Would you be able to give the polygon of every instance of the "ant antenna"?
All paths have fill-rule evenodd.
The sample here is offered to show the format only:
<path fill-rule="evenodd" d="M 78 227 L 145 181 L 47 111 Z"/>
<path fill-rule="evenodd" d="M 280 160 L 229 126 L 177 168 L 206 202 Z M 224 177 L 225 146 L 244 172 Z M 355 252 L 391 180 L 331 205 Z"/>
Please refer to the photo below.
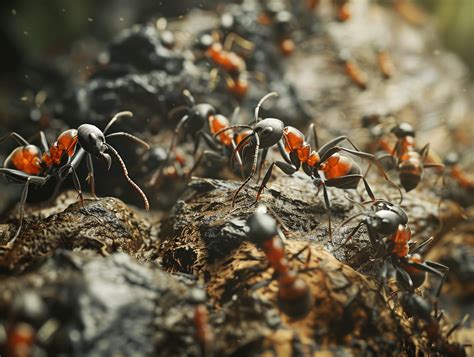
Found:
<path fill-rule="evenodd" d="M 145 209 L 147 212 L 149 209 L 149 202 L 145 194 L 137 184 L 129 177 L 127 168 L 123 160 L 117 151 L 110 144 L 106 143 L 105 144 L 107 147 L 117 159 L 119 162 L 121 166 L 124 175 L 126 179 L 133 188 L 139 193 L 143 200 Z"/>
<path fill-rule="evenodd" d="M 115 122 L 119 119 L 123 117 L 132 117 L 133 115 L 133 113 L 129 111 L 122 111 L 124 112 L 120 112 L 114 115 L 113 117 L 106 126 L 103 132 L 105 134 Z"/>
<path fill-rule="evenodd" d="M 278 93 L 276 92 L 270 92 L 261 99 L 257 105 L 255 109 L 255 122 L 258 123 L 259 118 L 259 114 L 260 108 L 266 100 L 270 98 L 271 97 L 278 96 Z"/>

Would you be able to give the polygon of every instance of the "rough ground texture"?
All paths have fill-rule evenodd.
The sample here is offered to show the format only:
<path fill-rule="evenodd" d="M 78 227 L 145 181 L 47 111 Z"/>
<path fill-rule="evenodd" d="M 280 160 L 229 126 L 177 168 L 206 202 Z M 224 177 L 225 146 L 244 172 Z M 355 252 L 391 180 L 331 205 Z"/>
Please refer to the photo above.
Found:
<path fill-rule="evenodd" d="M 65 79 L 28 89 L 34 93 L 44 89 L 50 94 L 40 108 L 41 124 L 51 143 L 61 127 L 76 127 L 85 121 L 103 127 L 115 112 L 132 109 L 135 118 L 118 123 L 114 130 L 127 130 L 149 141 L 153 149 L 145 153 L 117 139 L 110 140 L 122 154 L 132 176 L 146 192 L 152 205 L 149 213 L 134 211 L 128 204 L 141 204 L 114 163 L 111 173 L 96 165 L 98 195 L 121 197 L 96 200 L 86 199 L 83 208 L 71 192 L 63 194 L 52 204 L 29 204 L 23 228 L 15 243 L 0 250 L 0 354 L 10 355 L 18 328 L 29 329 L 37 355 L 66 353 L 76 355 L 250 355 L 414 355 L 419 351 L 436 353 L 399 306 L 392 271 L 383 287 L 375 279 L 381 268 L 363 228 L 345 246 L 339 247 L 360 218 L 341 226 L 341 222 L 364 209 L 353 201 L 368 200 L 362 185 L 352 193 L 330 187 L 332 241 L 329 235 L 328 215 L 322 195 L 308 177 L 301 173 L 288 177 L 276 169 L 260 200 L 280 222 L 291 265 L 309 285 L 315 303 L 306 318 L 294 321 L 279 310 L 276 297 L 277 283 L 262 251 L 250 242 L 245 231 L 245 220 L 255 209 L 256 183 L 252 181 L 238 196 L 235 207 L 231 207 L 232 195 L 240 184 L 227 161 L 206 160 L 194 174 L 210 178 L 194 178 L 186 189 L 185 175 L 194 164 L 192 139 L 182 136 L 171 162 L 164 161 L 179 115 L 169 111 L 186 103 L 181 91 L 188 88 L 199 102 L 211 102 L 218 112 L 230 116 L 236 106 L 241 106 L 238 122 L 251 123 L 256 102 L 271 90 L 280 94 L 263 105 L 261 115 L 276 117 L 305 131 L 310 122 L 315 122 L 321 143 L 346 133 L 360 148 L 373 152 L 375 139 L 360 123 L 364 115 L 380 115 L 388 126 L 404 121 L 414 124 L 418 148 L 429 142 L 443 159 L 449 151 L 472 152 L 473 131 L 464 130 L 473 122 L 464 68 L 455 56 L 441 49 L 429 23 L 411 24 L 392 8 L 352 0 L 353 19 L 338 23 L 327 1 L 314 15 L 295 6 L 295 53 L 283 59 L 271 28 L 258 22 L 258 1 L 243 6 L 222 8 L 235 14 L 231 30 L 256 44 L 254 51 L 245 54 L 251 89 L 241 100 L 229 94 L 222 75 L 213 83 L 208 72 L 212 66 L 195 47 L 195 36 L 219 27 L 219 13 L 198 11 L 167 24 L 177 37 L 174 49 L 165 48 L 154 22 L 127 29 L 103 49 L 105 54 L 92 65 L 87 77 L 76 78 L 73 71 L 63 74 Z M 450 271 L 441 297 L 443 308 L 455 306 L 442 321 L 443 335 L 472 306 L 474 259 L 472 193 L 458 185 L 447 170 L 445 187 L 427 169 L 419 188 L 405 195 L 401 206 L 407 213 L 415 242 L 435 236 L 427 258 L 449 265 Z M 341 50 L 349 53 L 369 78 L 366 91 L 358 88 L 345 74 L 340 60 Z M 399 193 L 372 168 L 367 177 L 376 197 L 398 202 Z M 377 66 L 375 47 L 382 45 L 391 56 L 395 67 L 394 77 L 384 80 Z M 0 245 L 4 246 L 17 229 L 18 209 L 6 214 L 0 229 Z M 16 190 L 0 189 L 2 212 L 17 202 Z M 197 305 L 209 310 L 209 326 L 195 323 Z M 416 293 L 428 297 L 438 281 L 432 278 Z M 213 330 L 214 339 L 206 345 L 198 336 L 205 329 Z M 473 155 L 465 154 L 459 164 L 465 169 L 474 167 Z M 30 199 L 42 201 L 48 194 L 47 187 L 32 193 Z M 154 174 L 165 164 L 165 175 L 156 185 L 151 183 Z M 473 338 L 467 332 L 457 339 L 463 342 Z M 278 152 L 269 152 L 268 161 L 278 157 Z M 397 173 L 390 170 L 390 177 L 397 183 Z M 84 168 L 78 171 L 81 178 L 86 176 Z M 438 210 L 439 197 L 445 198 Z M 21 130 L 12 124 L 9 130 Z M 27 137 L 35 132 L 21 132 Z"/>

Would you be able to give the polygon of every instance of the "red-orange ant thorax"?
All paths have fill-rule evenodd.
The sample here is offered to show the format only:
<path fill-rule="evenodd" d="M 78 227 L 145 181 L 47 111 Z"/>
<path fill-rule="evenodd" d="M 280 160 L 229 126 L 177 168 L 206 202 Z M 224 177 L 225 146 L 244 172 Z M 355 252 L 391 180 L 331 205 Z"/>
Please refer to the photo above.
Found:
<path fill-rule="evenodd" d="M 69 129 L 60 134 L 56 142 L 52 144 L 48 152 L 43 154 L 43 162 L 48 168 L 52 165 L 59 165 L 64 155 L 71 157 L 74 155 L 78 140 L 77 129 Z"/>
<path fill-rule="evenodd" d="M 238 73 L 244 71 L 246 67 L 245 62 L 240 56 L 233 52 L 227 51 L 224 50 L 222 45 L 218 42 L 215 42 L 207 49 L 206 53 L 213 62 L 224 70 L 231 73 Z"/>
<path fill-rule="evenodd" d="M 297 129 L 293 127 L 289 126 L 288 126 L 284 128 L 283 133 L 283 137 L 285 146 L 285 150 L 289 153 L 300 148 L 304 145 L 305 141 L 304 135 Z"/>
<path fill-rule="evenodd" d="M 322 164 L 320 168 L 324 173 L 326 179 L 330 179 L 339 177 L 344 176 L 350 174 L 354 166 L 354 161 L 349 157 L 345 156 L 335 153 L 326 161 Z"/>
<path fill-rule="evenodd" d="M 294 41 L 290 38 L 281 38 L 279 42 L 279 46 L 281 53 L 285 56 L 290 56 L 295 50 L 295 45 Z"/>
<path fill-rule="evenodd" d="M 237 97 L 242 98 L 247 94 L 248 90 L 249 84 L 247 80 L 243 75 L 239 75 L 238 77 L 230 80 L 227 84 L 227 88 L 229 91 L 231 93 Z"/>
<path fill-rule="evenodd" d="M 407 256 L 409 252 L 409 245 L 408 243 L 411 239 L 411 230 L 405 225 L 400 224 L 398 227 L 397 232 L 389 238 L 391 243 L 393 246 L 391 250 L 393 254 L 401 258 Z"/>
<path fill-rule="evenodd" d="M 25 146 L 17 147 L 6 159 L 3 166 L 6 168 L 13 168 L 28 174 L 35 175 L 40 174 L 42 170 L 41 165 L 41 150 L 37 147 L 33 145 L 27 145 Z"/>
<path fill-rule="evenodd" d="M 280 274 L 285 273 L 288 269 L 288 263 L 285 257 L 285 251 L 284 246 L 279 237 L 276 236 L 262 243 L 262 247 L 270 264 L 273 268 L 276 271 Z"/>
<path fill-rule="evenodd" d="M 216 133 L 220 130 L 229 126 L 230 125 L 229 121 L 225 116 L 220 114 L 215 114 L 217 115 L 213 115 L 209 116 L 209 126 L 211 134 L 215 134 Z M 229 131 L 227 131 L 222 133 L 218 136 L 221 143 L 226 146 L 230 146 L 231 145 L 232 137 L 232 133 Z"/>
<path fill-rule="evenodd" d="M 32 355 L 33 351 L 34 344 L 36 339 L 36 335 L 33 327 L 26 323 L 18 323 L 11 328 L 8 332 L 7 343 L 7 356 L 28 356 Z"/>

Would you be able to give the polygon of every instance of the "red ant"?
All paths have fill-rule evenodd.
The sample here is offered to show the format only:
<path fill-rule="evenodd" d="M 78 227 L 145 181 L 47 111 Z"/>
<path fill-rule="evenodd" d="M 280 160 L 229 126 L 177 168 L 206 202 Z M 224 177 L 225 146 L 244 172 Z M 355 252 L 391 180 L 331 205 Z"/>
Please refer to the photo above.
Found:
<path fill-rule="evenodd" d="M 397 138 L 397 142 L 392 152 L 392 157 L 396 155 L 396 164 L 399 174 L 400 183 L 404 189 L 408 192 L 417 187 L 421 180 L 424 168 L 437 168 L 444 169 L 444 165 L 435 163 L 426 163 L 425 161 L 429 153 L 429 144 L 426 144 L 418 153 L 415 143 L 415 132 L 412 126 L 407 123 L 401 123 L 393 128 L 391 131 Z"/>
<path fill-rule="evenodd" d="M 92 194 L 95 198 L 95 183 L 92 156 L 105 161 L 108 170 L 111 165 L 111 157 L 108 151 L 119 161 L 124 175 L 129 184 L 140 194 L 144 202 L 145 210 L 149 210 L 149 203 L 147 197 L 140 188 L 128 175 L 127 169 L 120 155 L 110 144 L 106 142 L 106 138 L 125 136 L 149 148 L 148 144 L 131 134 L 123 132 L 117 132 L 105 135 L 112 125 L 120 118 L 133 116 L 131 112 L 119 112 L 112 118 L 103 131 L 91 124 L 82 124 L 76 129 L 70 129 L 63 132 L 49 148 L 44 133 L 40 133 L 44 153 L 42 154 L 40 148 L 31 144 L 21 136 L 14 132 L 2 138 L 0 142 L 11 136 L 20 145 L 6 159 L 0 173 L 12 182 L 24 184 L 20 200 L 20 213 L 19 226 L 14 236 L 7 245 L 10 246 L 16 239 L 21 231 L 24 215 L 24 211 L 29 185 L 42 186 L 53 177 L 58 177 L 58 187 L 71 172 L 72 174 L 73 182 L 82 204 L 84 203 L 81 186 L 76 170 L 86 153 L 87 165 L 89 173 L 87 179 L 90 184 Z"/>
<path fill-rule="evenodd" d="M 311 145 L 305 140 L 305 136 L 296 128 L 289 126 L 285 126 L 281 120 L 273 118 L 259 119 L 259 110 L 263 103 L 269 98 L 278 94 L 273 91 L 262 98 L 255 109 L 255 117 L 256 123 L 253 127 L 245 125 L 233 125 L 218 131 L 214 136 L 226 131 L 241 128 L 252 130 L 250 134 L 243 138 L 234 151 L 235 154 L 251 140 L 255 148 L 251 173 L 233 195 L 232 206 L 234 206 L 238 193 L 250 180 L 257 170 L 258 151 L 262 148 L 263 152 L 260 165 L 264 162 L 269 148 L 277 144 L 281 155 L 285 161 L 275 161 L 270 164 L 257 193 L 256 202 L 258 201 L 262 192 L 270 178 L 275 165 L 286 174 L 290 176 L 302 168 L 305 173 L 312 178 L 314 183 L 318 188 L 322 186 L 326 208 L 330 211 L 330 203 L 326 186 L 344 189 L 355 189 L 362 179 L 367 192 L 372 200 L 376 200 L 373 193 L 358 165 L 349 157 L 338 153 L 345 152 L 370 161 L 376 165 L 386 180 L 396 186 L 388 177 L 374 155 L 362 152 L 357 148 L 347 136 L 340 136 L 323 145 L 317 152 L 311 149 Z M 349 142 L 355 150 L 345 148 L 336 145 L 345 140 Z M 318 142 L 317 135 L 314 125 L 310 125 L 310 130 L 313 134 L 317 146 Z M 325 180 L 320 176 L 319 170 L 324 172 Z"/>
<path fill-rule="evenodd" d="M 452 152 L 446 156 L 444 161 L 444 165 L 449 168 L 450 172 L 450 176 L 457 182 L 459 186 L 468 190 L 474 190 L 474 177 L 470 176 L 463 170 L 459 164 L 459 154 Z"/>
<path fill-rule="evenodd" d="M 239 98 L 241 98 L 245 96 L 248 90 L 248 81 L 245 60 L 239 55 L 237 53 L 230 50 L 234 41 L 236 42 L 245 49 L 252 50 L 254 45 L 250 42 L 233 33 L 227 35 L 223 45 L 216 37 L 208 34 L 201 36 L 199 43 L 201 48 L 205 50 L 206 55 L 224 74 L 228 90 L 233 94 Z"/>
<path fill-rule="evenodd" d="M 366 90 L 368 86 L 368 78 L 367 76 L 358 65 L 351 57 L 349 53 L 345 51 L 340 51 L 339 58 L 343 65 L 346 74 L 352 81 L 355 84 L 362 90 Z"/>
<path fill-rule="evenodd" d="M 252 215 L 247 218 L 247 235 L 253 243 L 263 250 L 271 266 L 274 270 L 278 280 L 279 287 L 277 297 L 279 307 L 285 314 L 294 319 L 300 319 L 306 316 L 310 312 L 314 302 L 310 289 L 306 281 L 298 276 L 298 272 L 290 268 L 288 259 L 285 256 L 285 248 L 283 242 L 283 233 L 279 230 L 275 219 L 266 213 L 265 207 L 259 207 Z"/>
<path fill-rule="evenodd" d="M 201 351 L 202 356 L 213 356 L 214 335 L 211 327 L 209 324 L 208 310 L 204 304 L 199 304 L 195 307 L 194 316 L 195 335 L 200 345 Z"/>
<path fill-rule="evenodd" d="M 378 50 L 377 53 L 377 60 L 379 68 L 381 72 L 385 79 L 388 79 L 394 76 L 395 68 L 388 52 L 384 50 Z"/>
<path fill-rule="evenodd" d="M 278 47 L 281 53 L 285 56 L 289 56 L 294 53 L 295 48 L 295 44 L 291 36 L 292 28 L 292 24 L 294 20 L 293 14 L 289 11 L 282 9 L 281 6 L 270 6 L 265 3 L 265 8 L 263 12 L 259 17 L 259 22 L 264 25 L 273 25 L 277 39 Z"/>
<path fill-rule="evenodd" d="M 185 137 L 191 137 L 194 141 L 194 145 L 193 156 L 195 156 L 200 144 L 201 137 L 211 149 L 218 151 L 223 149 L 236 148 L 242 137 L 240 135 L 232 133 L 223 133 L 213 136 L 209 135 L 218 133 L 221 129 L 229 126 L 230 122 L 224 115 L 216 114 L 216 110 L 211 104 L 205 103 L 196 103 L 195 99 L 188 90 L 184 90 L 183 94 L 187 102 L 187 105 L 175 108 L 173 112 L 184 110 L 185 114 L 180 120 L 175 128 L 173 137 L 171 142 L 166 161 L 153 176 L 150 181 L 150 185 L 154 185 L 163 172 L 164 168 L 167 167 L 172 155 L 174 154 L 177 141 L 182 131 Z M 188 178 L 197 167 L 204 156 L 209 155 L 219 156 L 209 151 L 204 151 L 196 161 L 193 167 L 188 174 Z M 238 152 L 234 155 L 241 166 L 242 162 Z M 237 109 L 231 119 L 233 120 L 237 114 Z"/>

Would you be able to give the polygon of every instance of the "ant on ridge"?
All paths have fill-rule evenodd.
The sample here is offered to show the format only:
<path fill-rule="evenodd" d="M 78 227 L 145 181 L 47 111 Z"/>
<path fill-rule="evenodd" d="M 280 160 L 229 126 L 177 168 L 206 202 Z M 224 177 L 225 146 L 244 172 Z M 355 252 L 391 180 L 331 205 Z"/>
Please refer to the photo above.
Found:
<path fill-rule="evenodd" d="M 299 277 L 297 272 L 289 267 L 289 261 L 285 256 L 285 248 L 283 242 L 284 237 L 282 232 L 278 229 L 276 220 L 266 213 L 265 207 L 259 206 L 254 213 L 247 218 L 247 236 L 255 245 L 263 250 L 268 260 L 270 265 L 274 270 L 277 276 L 279 286 L 277 296 L 278 305 L 282 312 L 294 319 L 300 319 L 305 317 L 311 310 L 314 304 L 314 300 L 309 287 L 305 280 Z"/>
<path fill-rule="evenodd" d="M 367 192 L 371 199 L 375 200 L 374 194 L 362 173 L 359 165 L 349 157 L 338 153 L 345 152 L 370 161 L 375 164 L 385 179 L 394 186 L 398 188 L 388 177 L 381 165 L 374 155 L 360 151 L 347 136 L 339 136 L 328 142 L 316 151 L 312 150 L 310 144 L 305 140 L 305 136 L 297 129 L 291 126 L 285 126 L 281 120 L 273 118 L 266 118 L 259 121 L 259 109 L 268 98 L 278 95 L 276 92 L 271 92 L 262 98 L 255 109 L 255 117 L 256 123 L 253 127 L 246 125 L 233 125 L 223 129 L 214 134 L 215 137 L 228 130 L 232 130 L 237 128 L 250 129 L 251 131 L 237 146 L 234 150 L 235 154 L 252 140 L 251 145 L 255 145 L 252 170 L 250 174 L 236 191 L 233 197 L 232 206 L 234 206 L 238 194 L 241 190 L 250 180 L 257 170 L 258 151 L 264 149 L 261 160 L 260 167 L 265 160 L 269 148 L 277 144 L 280 153 L 284 161 L 275 161 L 271 163 L 258 190 L 256 201 L 258 201 L 262 192 L 270 178 L 275 165 L 286 174 L 290 176 L 302 168 L 305 173 L 312 178 L 315 185 L 322 188 L 326 207 L 330 211 L 330 202 L 326 187 L 334 187 L 342 189 L 355 189 L 362 179 Z M 337 145 L 345 139 L 354 147 L 354 151 Z M 318 147 L 317 134 L 313 124 L 310 128 L 313 134 L 316 145 Z M 323 171 L 325 179 L 320 176 L 319 171 Z"/>
<path fill-rule="evenodd" d="M 145 209 L 149 210 L 149 203 L 147 197 L 137 184 L 129 176 L 125 163 L 115 148 L 106 142 L 106 138 L 123 136 L 133 140 L 148 148 L 148 144 L 134 135 L 124 132 L 117 132 L 106 135 L 111 126 L 119 119 L 123 117 L 132 117 L 132 112 L 124 111 L 116 114 L 109 122 L 103 131 L 91 124 L 82 124 L 76 129 L 69 129 L 60 134 L 54 143 L 48 146 L 44 133 L 40 132 L 41 142 L 44 150 L 43 154 L 39 147 L 31 144 L 20 135 L 14 132 L 2 138 L 0 143 L 9 137 L 13 138 L 19 145 L 6 159 L 0 172 L 9 182 L 20 183 L 24 184 L 20 200 L 20 211 L 19 226 L 14 236 L 6 246 L 11 246 L 18 236 L 21 230 L 24 216 L 24 210 L 28 193 L 29 185 L 42 186 L 53 177 L 58 177 L 57 189 L 68 175 L 72 172 L 73 183 L 83 206 L 84 202 L 81 186 L 76 170 L 85 154 L 89 173 L 87 177 L 93 197 L 95 197 L 95 182 L 92 156 L 104 161 L 110 170 L 112 160 L 109 152 L 118 160 L 127 181 L 139 194 L 144 202 Z"/>
<path fill-rule="evenodd" d="M 449 173 L 452 178 L 456 181 L 458 185 L 467 190 L 474 190 L 474 178 L 466 173 L 462 168 L 459 163 L 459 154 L 452 152 L 445 157 L 444 164 L 449 169 Z"/>
<path fill-rule="evenodd" d="M 158 180 L 162 174 L 165 167 L 167 167 L 175 150 L 179 136 L 183 132 L 185 138 L 190 137 L 194 140 L 193 156 L 195 157 L 202 138 L 212 150 L 217 151 L 236 148 L 238 143 L 241 139 L 242 135 L 231 133 L 222 133 L 217 136 L 210 136 L 230 125 L 229 119 L 222 114 L 216 114 L 216 110 L 211 104 L 205 103 L 196 103 L 195 99 L 188 90 L 184 90 L 183 93 L 187 103 L 186 105 L 177 107 L 171 111 L 175 113 L 183 110 L 185 113 L 175 127 L 174 134 L 168 152 L 168 156 L 165 161 L 152 177 L 149 184 L 153 186 Z M 209 151 L 204 151 L 196 161 L 192 169 L 188 172 L 187 177 L 190 178 L 192 174 L 202 160 L 203 156 L 210 155 L 221 157 Z M 237 160 L 240 166 L 242 166 L 242 161 L 239 153 L 236 153 Z M 237 108 L 230 121 L 234 120 L 238 112 Z"/>

